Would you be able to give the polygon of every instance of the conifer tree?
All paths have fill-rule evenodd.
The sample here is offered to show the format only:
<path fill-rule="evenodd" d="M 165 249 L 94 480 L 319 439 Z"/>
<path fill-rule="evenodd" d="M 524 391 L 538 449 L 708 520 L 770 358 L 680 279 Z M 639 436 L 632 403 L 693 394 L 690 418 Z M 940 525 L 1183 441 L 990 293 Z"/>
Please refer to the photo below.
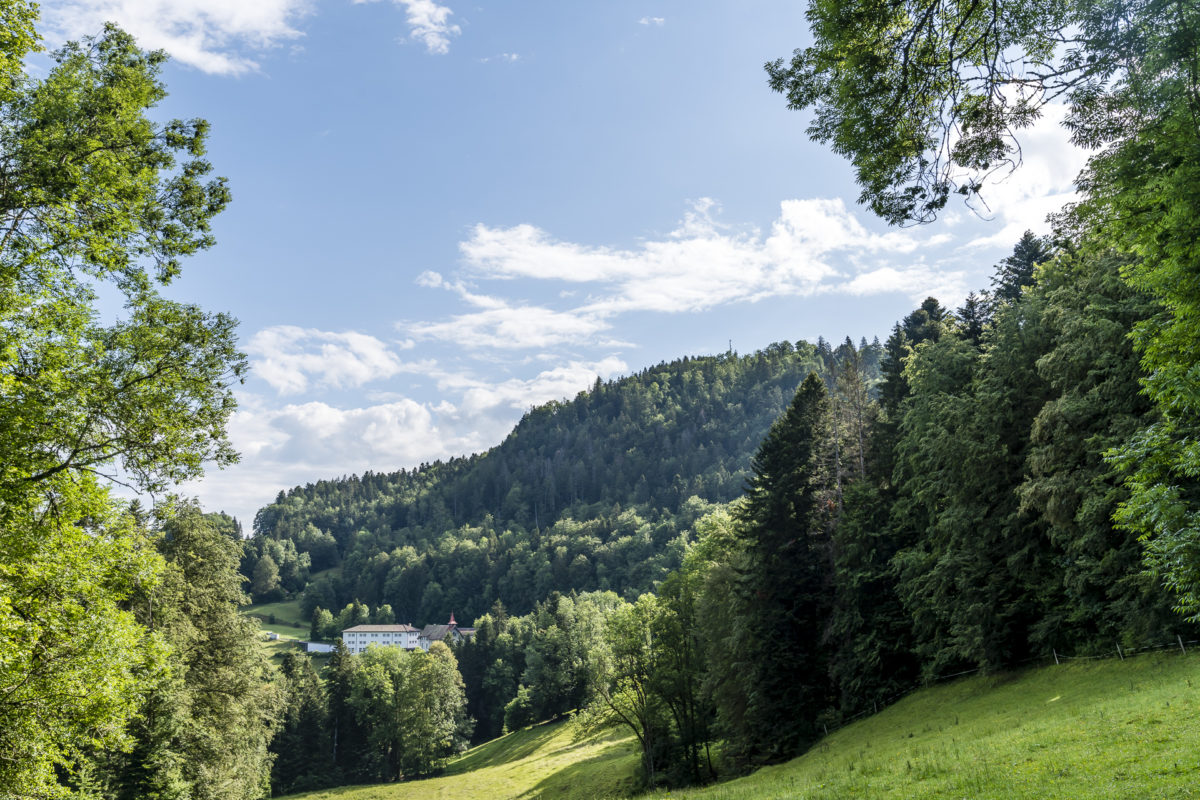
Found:
<path fill-rule="evenodd" d="M 281 667 L 281 686 L 284 702 L 279 728 L 269 747 L 274 757 L 271 774 L 272 793 L 281 794 L 310 790 L 332 785 L 334 777 L 328 707 L 321 682 L 309 656 L 292 651 L 285 654 Z"/>
<path fill-rule="evenodd" d="M 793 754 L 817 736 L 817 716 L 827 708 L 830 696 L 827 654 L 822 640 L 828 615 L 831 578 L 829 533 L 825 523 L 834 502 L 827 489 L 822 445 L 827 439 L 829 408 L 824 382 L 811 373 L 797 392 L 787 411 L 772 427 L 753 460 L 753 474 L 739 518 L 746 556 L 736 590 L 736 624 L 745 631 L 740 662 L 746 705 L 738 729 L 728 731 L 734 751 L 749 761 L 776 760 Z"/>
<path fill-rule="evenodd" d="M 186 798 L 190 800 L 259 800 L 271 768 L 268 747 L 273 732 L 278 695 L 270 681 L 272 668 L 258 638 L 257 624 L 237 611 L 246 600 L 237 569 L 242 545 L 225 534 L 223 520 L 205 515 L 191 503 L 166 509 L 159 548 L 167 564 L 160 585 L 146 589 L 134 608 L 140 620 L 168 646 L 167 671 L 147 678 L 140 717 L 130 730 L 134 745 L 129 753 L 111 752 L 100 754 L 100 782 L 106 787 L 101 796 L 116 798 Z"/>
<path fill-rule="evenodd" d="M 356 670 L 355 657 L 349 652 L 342 639 L 337 639 L 334 652 L 326 668 L 325 678 L 334 764 L 340 782 L 356 782 L 372 780 L 374 776 L 366 759 L 368 747 L 366 730 L 357 721 L 352 699 L 353 683 Z"/>
<path fill-rule="evenodd" d="M 1013 252 L 998 264 L 992 280 L 993 290 L 993 299 L 996 303 L 1011 302 L 1019 298 L 1023 287 L 1031 286 L 1034 282 L 1034 271 L 1036 266 L 1049 260 L 1054 253 L 1048 238 L 1035 235 L 1027 229 L 1015 246 Z"/>

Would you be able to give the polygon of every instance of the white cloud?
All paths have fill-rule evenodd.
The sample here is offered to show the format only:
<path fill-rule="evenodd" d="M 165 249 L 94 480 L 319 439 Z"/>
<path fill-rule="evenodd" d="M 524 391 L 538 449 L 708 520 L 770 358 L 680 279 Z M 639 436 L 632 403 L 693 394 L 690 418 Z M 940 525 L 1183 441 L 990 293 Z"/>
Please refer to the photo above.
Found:
<path fill-rule="evenodd" d="M 446 323 L 426 324 L 419 328 L 420 335 L 445 337 L 454 325 L 496 326 L 499 318 L 516 323 L 523 312 L 532 328 L 544 334 L 550 323 L 564 342 L 572 336 L 589 337 L 606 328 L 611 315 L 634 311 L 676 312 L 705 310 L 722 304 L 757 300 L 768 296 L 807 295 L 841 289 L 858 294 L 865 283 L 850 287 L 845 263 L 871 256 L 875 262 L 854 272 L 880 268 L 890 256 L 912 254 L 920 243 L 909 231 L 869 232 L 838 199 L 785 200 L 779 215 L 766 235 L 755 229 L 733 229 L 714 220 L 715 202 L 705 199 L 695 203 L 674 232 L 662 238 L 645 241 L 637 249 L 620 249 L 558 241 L 546 232 L 527 223 L 503 229 L 476 224 L 469 239 L 460 244 L 464 265 L 470 275 L 485 279 L 531 279 L 600 284 L 604 293 L 570 312 L 502 308 L 495 316 L 467 315 Z M 451 286 L 438 276 L 437 281 L 425 278 L 422 285 Z"/>
<path fill-rule="evenodd" d="M 665 24 L 665 18 L 659 17 L 653 17 L 645 16 L 638 20 L 638 24 L 645 26 L 651 26 L 651 25 L 660 27 Z"/>
<path fill-rule="evenodd" d="M 354 332 L 333 332 L 283 325 L 259 330 L 244 347 L 252 357 L 252 371 L 283 395 L 305 391 L 313 381 L 320 386 L 350 387 L 420 369 L 419 365 L 405 364 L 395 355 L 387 344 L 372 336 Z M 400 349 L 409 349 L 415 343 L 402 341 L 393 345 Z"/>
<path fill-rule="evenodd" d="M 982 197 L 991 213 L 997 217 L 1000 224 L 994 231 L 971 242 L 972 247 L 1011 247 L 1027 229 L 1042 233 L 1050 230 L 1045 217 L 1079 198 L 1074 189 L 1074 180 L 1086 164 L 1088 153 L 1069 142 L 1069 132 L 1061 125 L 1067 113 L 1066 106 L 1052 105 L 1046 107 L 1035 125 L 1020 134 L 1023 162 L 1010 174 L 984 187 Z"/>
<path fill-rule="evenodd" d="M 938 297 L 945 305 L 956 306 L 966 297 L 967 273 L 963 270 L 939 270 L 923 264 L 903 268 L 885 267 L 858 274 L 841 288 L 851 295 L 867 295 L 893 292 L 905 294 L 916 303 L 928 296 Z"/>
<path fill-rule="evenodd" d="M 544 348 L 590 340 L 610 326 L 597 313 L 560 312 L 537 306 L 503 307 L 455 316 L 446 321 L 412 323 L 403 326 L 405 331 L 418 338 L 452 342 L 461 346 L 512 349 Z"/>
<path fill-rule="evenodd" d="M 176 60 L 209 73 L 233 75 L 258 69 L 255 54 L 302 35 L 294 24 L 313 9 L 309 0 L 132 0 L 62 0 L 43 5 L 43 15 L 54 39 L 71 39 L 98 33 L 107 21 L 115 22 L 135 36 L 142 48 L 167 50 Z"/>
<path fill-rule="evenodd" d="M 450 37 L 461 34 L 461 27 L 450 22 L 449 17 L 454 13 L 449 7 L 439 5 L 431 0 L 397 0 L 405 8 L 412 39 L 422 42 L 429 53 L 444 54 L 449 52 Z"/>
<path fill-rule="evenodd" d="M 439 288 L 446 284 L 442 275 L 436 271 L 426 270 L 415 279 L 415 283 L 420 286 L 427 288 Z"/>
<path fill-rule="evenodd" d="M 393 0 L 394 4 L 403 8 L 410 31 L 409 38 L 425 45 L 427 52 L 434 54 L 445 54 L 449 52 L 450 38 L 461 34 L 461 28 L 449 20 L 454 13 L 449 7 L 440 5 L 432 0 Z M 377 0 L 352 0 L 357 5 Z"/>

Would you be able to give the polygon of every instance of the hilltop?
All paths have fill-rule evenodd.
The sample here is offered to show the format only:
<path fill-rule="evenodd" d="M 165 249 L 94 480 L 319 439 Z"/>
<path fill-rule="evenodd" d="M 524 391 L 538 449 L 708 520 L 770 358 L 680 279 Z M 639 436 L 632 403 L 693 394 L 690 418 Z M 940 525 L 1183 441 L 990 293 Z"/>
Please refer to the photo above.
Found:
<path fill-rule="evenodd" d="M 570 400 L 548 403 L 530 410 L 501 444 L 484 453 L 385 474 L 369 473 L 295 487 L 258 512 L 242 570 L 258 603 L 302 595 L 305 619 L 317 606 L 337 610 L 356 600 L 373 607 L 387 604 L 401 620 L 441 620 L 451 610 L 470 621 L 500 601 L 513 613 L 526 613 L 551 592 L 610 590 L 635 597 L 680 564 L 680 536 L 711 504 L 729 502 L 743 493 L 755 449 L 807 375 L 855 348 L 848 341 L 834 352 L 823 342 L 778 343 L 752 354 L 685 357 L 614 381 L 600 382 Z M 863 341 L 856 354 L 870 380 L 877 378 L 881 346 Z M 310 574 L 339 565 L 343 570 L 310 583 Z"/>

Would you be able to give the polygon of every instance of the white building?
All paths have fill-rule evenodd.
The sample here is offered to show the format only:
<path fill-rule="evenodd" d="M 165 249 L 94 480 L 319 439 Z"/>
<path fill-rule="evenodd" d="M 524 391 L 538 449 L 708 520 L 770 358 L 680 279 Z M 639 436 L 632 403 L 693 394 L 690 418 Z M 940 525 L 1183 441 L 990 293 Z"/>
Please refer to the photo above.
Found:
<path fill-rule="evenodd" d="M 411 625 L 395 624 L 384 624 L 380 625 L 360 625 L 342 631 L 342 639 L 350 653 L 355 654 L 363 652 L 370 645 L 401 647 L 408 650 L 414 650 L 420 646 L 418 642 L 420 631 Z"/>

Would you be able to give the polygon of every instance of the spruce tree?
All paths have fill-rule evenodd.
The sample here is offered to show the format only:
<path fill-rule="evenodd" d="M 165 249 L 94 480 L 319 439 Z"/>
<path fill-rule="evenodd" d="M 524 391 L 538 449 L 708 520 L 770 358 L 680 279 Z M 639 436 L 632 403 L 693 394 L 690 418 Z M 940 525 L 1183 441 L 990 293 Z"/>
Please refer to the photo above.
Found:
<path fill-rule="evenodd" d="M 829 706 L 830 691 L 823 635 L 828 616 L 831 575 L 828 529 L 825 522 L 832 511 L 833 498 L 828 494 L 822 460 L 829 421 L 828 400 L 823 380 L 810 373 L 782 418 L 773 425 L 753 460 L 753 474 L 739 518 L 746 556 L 736 588 L 736 624 L 746 631 L 742 681 L 746 705 L 738 730 L 729 731 L 734 752 L 751 761 L 770 761 L 790 756 L 815 738 L 818 730 L 817 716 Z"/>
<path fill-rule="evenodd" d="M 1036 266 L 1049 260 L 1053 253 L 1051 245 L 1047 238 L 1035 236 L 1032 231 L 1026 230 L 1015 246 L 1012 254 L 999 263 L 991 282 L 994 288 L 993 297 L 996 303 L 1011 302 L 1020 297 L 1021 289 L 1034 283 L 1034 270 Z"/>
<path fill-rule="evenodd" d="M 130 731 L 132 749 L 128 752 L 99 752 L 96 771 L 101 796 L 121 800 L 137 798 L 204 800 L 258 800 L 267 779 L 272 758 L 267 749 L 276 723 L 274 709 L 280 699 L 270 680 L 273 669 L 258 637 L 257 623 L 237 611 L 246 601 L 237 569 L 242 545 L 226 534 L 220 516 L 203 514 L 196 505 L 189 503 L 165 510 L 159 549 L 166 563 L 160 584 L 148 587 L 133 608 L 140 621 L 168 647 L 167 672 L 149 677 L 139 716 Z"/>
<path fill-rule="evenodd" d="M 367 733 L 357 721 L 351 698 L 354 676 L 358 666 L 357 660 L 349 651 L 342 640 L 338 639 L 332 656 L 325 670 L 325 678 L 334 764 L 340 782 L 372 781 L 374 777 L 365 758 L 368 747 Z"/>
<path fill-rule="evenodd" d="M 320 680 L 308 655 L 289 651 L 284 657 L 281 669 L 285 704 L 280 727 L 269 747 L 275 758 L 270 775 L 273 794 L 285 794 L 330 786 L 334 777 L 328 704 Z"/>

